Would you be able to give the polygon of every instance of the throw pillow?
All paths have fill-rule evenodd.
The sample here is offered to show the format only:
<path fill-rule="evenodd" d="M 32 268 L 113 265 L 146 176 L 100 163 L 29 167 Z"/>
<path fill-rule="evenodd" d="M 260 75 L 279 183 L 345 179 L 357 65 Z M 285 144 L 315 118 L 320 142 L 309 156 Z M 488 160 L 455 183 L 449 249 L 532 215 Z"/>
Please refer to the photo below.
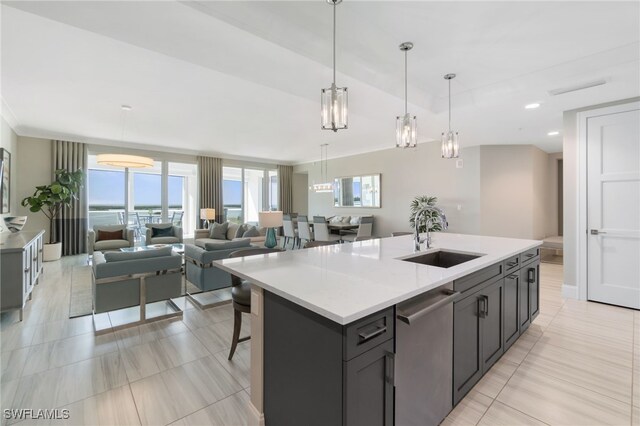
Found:
<path fill-rule="evenodd" d="M 161 228 L 157 227 L 152 227 L 152 238 L 161 237 L 170 237 L 174 236 L 174 232 L 173 227 L 165 227 Z"/>
<path fill-rule="evenodd" d="M 112 231 L 108 231 L 98 230 L 96 241 L 117 240 L 121 240 L 125 239 L 123 230 Z"/>
<path fill-rule="evenodd" d="M 342 222 L 343 217 L 341 216 L 335 216 L 330 219 L 330 223 L 335 224 Z"/>
<path fill-rule="evenodd" d="M 241 238 L 246 231 L 248 230 L 248 226 L 245 224 L 241 224 L 238 228 L 234 237 L 235 238 Z"/>
<path fill-rule="evenodd" d="M 225 240 L 226 240 L 226 236 L 228 227 L 228 222 L 225 222 L 221 224 L 216 222 L 215 222 L 211 225 L 210 232 L 210 238 L 214 239 Z"/>
<path fill-rule="evenodd" d="M 242 236 L 243 238 L 254 237 L 258 237 L 260 236 L 260 232 L 258 230 L 255 226 L 251 226 Z"/>
<path fill-rule="evenodd" d="M 352 216 L 350 220 L 350 224 L 353 225 L 359 225 L 360 223 L 360 217 L 358 216 Z"/>

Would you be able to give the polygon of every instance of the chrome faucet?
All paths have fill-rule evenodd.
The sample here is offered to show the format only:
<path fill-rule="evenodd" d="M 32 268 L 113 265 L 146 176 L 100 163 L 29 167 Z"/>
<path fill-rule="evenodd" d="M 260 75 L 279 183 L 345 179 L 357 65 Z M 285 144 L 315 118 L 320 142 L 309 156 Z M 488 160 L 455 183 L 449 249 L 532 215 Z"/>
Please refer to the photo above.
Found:
<path fill-rule="evenodd" d="M 430 217 L 427 218 L 426 229 L 427 227 L 427 235 L 425 239 L 421 239 L 419 234 L 420 220 L 423 215 L 427 213 L 436 212 L 437 214 L 436 220 L 440 223 L 443 230 L 447 230 L 448 226 L 446 216 L 440 208 L 433 206 L 427 206 L 417 212 L 414 218 L 415 229 L 414 238 L 414 247 L 415 251 L 420 251 L 420 244 L 425 241 L 427 249 L 431 247 L 431 238 L 429 229 L 434 224 L 434 219 Z"/>

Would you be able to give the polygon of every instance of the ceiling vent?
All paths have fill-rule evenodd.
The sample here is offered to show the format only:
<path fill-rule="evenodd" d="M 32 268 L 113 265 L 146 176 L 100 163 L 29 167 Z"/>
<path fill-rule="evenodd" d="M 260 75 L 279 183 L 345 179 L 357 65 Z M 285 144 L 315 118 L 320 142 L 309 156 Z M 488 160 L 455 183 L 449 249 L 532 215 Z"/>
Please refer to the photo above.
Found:
<path fill-rule="evenodd" d="M 581 90 L 589 88 L 606 84 L 608 82 L 608 78 L 603 78 L 591 81 L 571 86 L 549 90 L 548 93 L 553 96 L 567 93 Z"/>

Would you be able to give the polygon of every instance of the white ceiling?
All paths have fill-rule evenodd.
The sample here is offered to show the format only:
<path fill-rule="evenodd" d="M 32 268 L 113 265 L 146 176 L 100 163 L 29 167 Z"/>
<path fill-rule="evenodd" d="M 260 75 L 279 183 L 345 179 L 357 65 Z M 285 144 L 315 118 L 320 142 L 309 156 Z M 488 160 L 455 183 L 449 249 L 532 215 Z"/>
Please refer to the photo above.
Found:
<path fill-rule="evenodd" d="M 403 111 L 403 57 L 397 44 L 412 40 L 416 46 L 409 54 L 409 110 L 418 116 L 420 141 L 435 140 L 446 127 L 447 87 L 441 76 L 452 71 L 459 75 L 453 82 L 453 125 L 460 133 L 463 147 L 484 144 L 534 144 L 550 152 L 561 151 L 562 136 L 548 137 L 549 130 L 561 130 L 563 110 L 640 95 L 640 2 L 385 2 L 345 0 L 338 8 L 338 84 L 349 87 L 349 129 L 336 133 L 319 130 L 319 90 L 331 83 L 331 8 L 324 0 L 306 1 L 113 2 L 67 1 L 4 2 L 1 9 L 2 97 L 19 134 L 101 141 L 122 139 L 122 104 L 133 105 L 123 140 L 181 150 L 291 162 L 311 161 L 320 157 L 320 143 L 329 143 L 330 158 L 394 146 L 394 118 Z M 558 96 L 549 96 L 547 90 L 607 77 L 606 85 Z M 542 102 L 537 110 L 524 110 L 525 103 Z"/>

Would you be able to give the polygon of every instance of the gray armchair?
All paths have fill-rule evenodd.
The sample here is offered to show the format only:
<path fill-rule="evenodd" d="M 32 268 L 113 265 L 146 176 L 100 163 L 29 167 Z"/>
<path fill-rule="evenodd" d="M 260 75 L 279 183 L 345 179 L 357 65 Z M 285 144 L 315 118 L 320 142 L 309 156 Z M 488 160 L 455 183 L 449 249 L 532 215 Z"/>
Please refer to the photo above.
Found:
<path fill-rule="evenodd" d="M 183 228 L 173 225 L 173 223 L 145 223 L 146 229 L 146 235 L 145 243 L 146 245 L 157 244 L 174 244 L 183 242 Z M 171 231 L 167 232 L 171 235 L 163 235 L 153 236 L 153 228 L 155 228 L 163 231 L 171 228 Z"/>
<path fill-rule="evenodd" d="M 240 249 L 252 247 L 250 238 L 231 241 L 207 242 L 204 248 L 189 244 L 185 244 L 185 262 L 186 276 L 187 280 L 203 291 L 210 291 L 231 286 L 231 278 L 230 274 L 217 267 L 213 261 L 228 258 L 231 253 Z"/>
<path fill-rule="evenodd" d="M 88 241 L 87 247 L 89 255 L 93 255 L 94 251 L 108 251 L 119 250 L 120 248 L 133 247 L 135 243 L 134 234 L 134 230 L 126 227 L 126 225 L 95 225 L 93 229 L 89 230 L 87 235 Z M 111 232 L 120 231 L 122 232 L 122 239 L 114 239 L 102 240 L 98 239 L 99 231 Z"/>

